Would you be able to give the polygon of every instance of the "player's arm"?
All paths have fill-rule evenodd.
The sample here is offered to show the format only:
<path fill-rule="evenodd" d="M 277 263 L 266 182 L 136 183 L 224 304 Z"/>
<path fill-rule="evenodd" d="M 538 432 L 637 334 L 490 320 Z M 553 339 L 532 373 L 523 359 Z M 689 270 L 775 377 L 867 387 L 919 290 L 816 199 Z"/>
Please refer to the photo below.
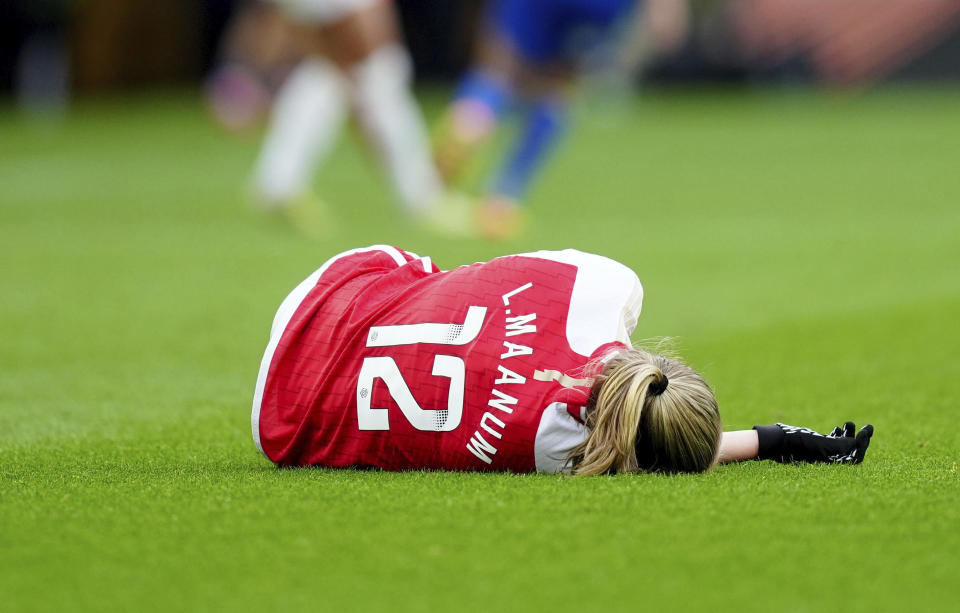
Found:
<path fill-rule="evenodd" d="M 723 431 L 720 445 L 718 462 L 722 463 L 727 462 L 739 461 L 753 459 L 757 457 L 759 449 L 759 444 L 757 431 L 753 430 L 740 430 L 736 431 Z"/>
<path fill-rule="evenodd" d="M 863 461 L 873 433 L 873 425 L 866 425 L 857 433 L 853 422 L 847 422 L 842 426 L 838 426 L 827 436 L 806 428 L 777 423 L 772 425 L 756 426 L 751 430 L 723 432 L 719 453 L 719 463 L 752 459 L 771 460 L 783 463 L 800 462 L 817 462 L 855 464 Z"/>

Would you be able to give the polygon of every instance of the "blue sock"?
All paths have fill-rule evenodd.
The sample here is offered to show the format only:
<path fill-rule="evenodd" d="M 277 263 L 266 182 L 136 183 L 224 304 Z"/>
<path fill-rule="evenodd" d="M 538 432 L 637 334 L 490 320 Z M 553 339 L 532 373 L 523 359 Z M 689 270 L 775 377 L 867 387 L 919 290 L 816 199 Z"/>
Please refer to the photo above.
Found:
<path fill-rule="evenodd" d="M 509 197 L 518 201 L 525 195 L 534 176 L 542 168 L 550 153 L 556 146 L 568 122 L 568 106 L 565 101 L 552 98 L 540 98 L 532 103 L 525 115 L 524 125 L 508 156 L 502 165 L 493 183 L 492 190 L 494 194 Z"/>
<path fill-rule="evenodd" d="M 514 93 L 508 84 L 484 71 L 478 70 L 472 70 L 462 79 L 456 91 L 455 99 L 459 101 L 468 98 L 476 100 L 482 103 L 492 111 L 495 117 L 500 117 L 512 102 Z"/>

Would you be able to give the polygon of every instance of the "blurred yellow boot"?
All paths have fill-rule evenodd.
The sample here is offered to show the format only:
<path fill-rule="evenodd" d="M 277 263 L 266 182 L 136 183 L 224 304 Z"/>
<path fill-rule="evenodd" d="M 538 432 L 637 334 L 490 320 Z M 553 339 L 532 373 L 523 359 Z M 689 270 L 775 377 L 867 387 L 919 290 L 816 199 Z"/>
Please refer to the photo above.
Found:
<path fill-rule="evenodd" d="M 465 195 L 457 192 L 448 190 L 429 204 L 423 212 L 416 215 L 417 221 L 427 230 L 440 235 L 465 238 L 475 236 L 472 215 L 473 204 L 472 199 Z"/>
<path fill-rule="evenodd" d="M 279 202 L 267 202 L 260 201 L 260 209 L 272 216 L 298 234 L 314 240 L 324 240 L 332 238 L 338 232 L 334 217 L 328 205 L 321 199 L 309 191 L 296 197 Z"/>
<path fill-rule="evenodd" d="M 501 241 L 512 239 L 522 234 L 526 225 L 526 213 L 514 200 L 501 196 L 494 196 L 486 199 L 476 212 L 475 221 L 477 230 L 482 237 L 492 240 Z"/>
<path fill-rule="evenodd" d="M 457 181 L 470 161 L 488 140 L 495 125 L 495 118 L 487 108 L 471 101 L 462 101 L 457 103 L 450 109 L 442 120 L 434 142 L 434 160 L 437 168 L 445 182 L 449 185 Z"/>

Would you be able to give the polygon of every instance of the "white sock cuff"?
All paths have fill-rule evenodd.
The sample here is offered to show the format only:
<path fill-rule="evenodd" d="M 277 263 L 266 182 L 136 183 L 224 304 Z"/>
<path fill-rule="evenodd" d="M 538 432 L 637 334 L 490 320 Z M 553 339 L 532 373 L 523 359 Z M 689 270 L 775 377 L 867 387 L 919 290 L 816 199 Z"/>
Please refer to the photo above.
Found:
<path fill-rule="evenodd" d="M 392 82 L 407 85 L 412 79 L 412 62 L 405 48 L 398 44 L 392 43 L 379 48 L 351 69 L 352 74 L 358 86 L 362 88 L 374 83 Z"/>
<path fill-rule="evenodd" d="M 301 60 L 291 73 L 289 79 L 299 78 L 310 86 L 316 87 L 335 86 L 342 89 L 347 86 L 340 70 L 330 61 L 320 56 L 311 56 Z"/>

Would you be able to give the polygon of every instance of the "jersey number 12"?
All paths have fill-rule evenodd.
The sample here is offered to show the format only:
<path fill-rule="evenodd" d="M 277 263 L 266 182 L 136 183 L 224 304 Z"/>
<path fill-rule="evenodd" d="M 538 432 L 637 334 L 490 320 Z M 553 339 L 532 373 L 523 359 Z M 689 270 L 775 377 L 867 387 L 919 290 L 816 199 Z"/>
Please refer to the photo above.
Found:
<path fill-rule="evenodd" d="M 415 429 L 423 431 L 449 432 L 457 428 L 462 419 L 466 371 L 463 359 L 452 355 L 435 354 L 431 375 L 450 379 L 446 409 L 423 410 L 413 396 L 394 359 L 388 356 L 364 357 L 357 383 L 357 397 L 358 425 L 360 430 L 389 430 L 388 408 L 371 407 L 375 380 L 381 379 L 404 416 Z M 463 323 L 421 323 L 370 327 L 367 338 L 366 347 L 385 347 L 416 344 L 464 345 L 474 340 L 480 332 L 487 311 L 486 307 L 470 306 Z"/>

